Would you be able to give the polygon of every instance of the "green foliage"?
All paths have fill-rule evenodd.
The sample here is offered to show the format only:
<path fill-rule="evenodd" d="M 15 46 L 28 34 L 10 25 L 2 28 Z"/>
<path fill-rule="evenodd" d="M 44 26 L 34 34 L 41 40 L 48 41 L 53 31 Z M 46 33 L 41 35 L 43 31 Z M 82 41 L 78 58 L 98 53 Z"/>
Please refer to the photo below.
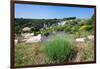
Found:
<path fill-rule="evenodd" d="M 89 19 L 87 20 L 86 21 L 87 26 L 88 25 L 92 25 L 94 20 L 93 19 Z"/>
<path fill-rule="evenodd" d="M 31 32 L 36 31 L 38 31 L 45 26 L 43 25 L 45 24 L 49 27 L 54 24 L 54 25 L 58 23 L 57 22 L 60 20 L 58 19 L 26 19 L 20 18 L 16 18 L 15 21 L 15 32 L 16 34 L 20 32 L 18 31 L 20 31 L 25 27 L 31 27 L 32 28 Z"/>
<path fill-rule="evenodd" d="M 45 36 L 48 36 L 50 32 L 50 30 L 48 29 L 44 29 L 40 31 L 41 34 Z"/>
<path fill-rule="evenodd" d="M 40 34 L 40 31 L 34 31 L 34 33 L 33 31 L 35 37 L 37 35 Z"/>
<path fill-rule="evenodd" d="M 76 34 L 74 33 L 77 32 L 80 34 L 81 30 L 83 32 L 84 31 L 93 32 L 94 26 L 94 19 L 95 21 L 94 16 L 90 19 L 77 19 L 73 17 L 71 18 L 65 19 L 67 18 L 61 19 L 15 19 L 15 33 L 17 34 L 21 34 L 23 28 L 26 27 L 26 26 L 31 28 L 31 31 L 29 32 L 34 32 L 35 35 L 40 34 L 47 36 L 51 33 L 54 32 L 64 31 L 64 32 L 72 34 Z M 58 26 L 57 23 L 60 21 L 64 21 L 62 20 L 66 20 L 66 24 L 62 26 Z M 43 26 L 47 25 L 46 26 L 46 27 Z"/>
<path fill-rule="evenodd" d="M 92 30 L 92 26 L 90 25 L 84 25 L 80 27 L 79 30 L 80 31 L 85 31 L 83 30 L 88 31 Z"/>
<path fill-rule="evenodd" d="M 71 17 L 67 18 L 63 18 L 63 20 L 73 20 L 77 18 L 75 17 Z"/>
<path fill-rule="evenodd" d="M 47 41 L 43 43 L 44 47 L 43 50 L 44 52 L 51 61 L 62 62 L 71 60 L 75 55 L 76 53 L 72 44 L 70 40 L 70 38 L 69 40 L 66 36 L 62 35 L 56 35 L 52 37 Z"/>
<path fill-rule="evenodd" d="M 16 34 L 21 34 L 22 30 L 21 31 L 20 27 L 15 27 L 15 30 Z"/>

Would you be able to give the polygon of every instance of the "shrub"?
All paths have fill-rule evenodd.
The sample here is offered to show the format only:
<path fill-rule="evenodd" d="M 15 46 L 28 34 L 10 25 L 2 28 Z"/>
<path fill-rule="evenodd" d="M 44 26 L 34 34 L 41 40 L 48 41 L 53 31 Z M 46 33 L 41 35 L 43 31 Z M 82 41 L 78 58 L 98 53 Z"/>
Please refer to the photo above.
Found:
<path fill-rule="evenodd" d="M 66 33 L 70 33 L 71 31 L 71 26 L 67 26 L 64 30 Z"/>
<path fill-rule="evenodd" d="M 71 42 L 66 36 L 62 35 L 56 35 L 52 37 L 47 41 L 43 43 L 45 47 L 44 46 L 43 51 L 46 55 L 51 61 L 62 62 L 71 60 L 75 55 L 76 53 L 74 49 L 74 47 L 71 43 Z"/>
<path fill-rule="evenodd" d="M 80 31 L 84 31 L 82 30 L 88 31 L 92 30 L 92 26 L 90 25 L 84 25 L 80 27 L 79 30 Z"/>
<path fill-rule="evenodd" d="M 48 30 L 44 29 L 45 30 L 40 31 L 42 35 L 47 36 L 48 36 L 50 32 Z"/>

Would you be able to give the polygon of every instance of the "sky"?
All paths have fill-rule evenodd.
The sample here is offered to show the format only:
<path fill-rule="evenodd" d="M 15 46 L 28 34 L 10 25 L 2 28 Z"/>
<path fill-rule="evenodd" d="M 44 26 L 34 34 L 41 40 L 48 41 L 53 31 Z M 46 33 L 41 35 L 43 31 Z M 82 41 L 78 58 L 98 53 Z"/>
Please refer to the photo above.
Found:
<path fill-rule="evenodd" d="M 57 6 L 45 5 L 38 5 L 30 4 L 32 5 L 28 4 L 15 4 L 15 18 L 22 18 L 37 19 L 49 19 L 58 18 L 59 19 L 67 17 L 71 17 L 84 18 L 86 19 L 91 17 L 92 16 L 94 12 L 94 8 L 90 8 L 76 7 L 61 6 Z"/>

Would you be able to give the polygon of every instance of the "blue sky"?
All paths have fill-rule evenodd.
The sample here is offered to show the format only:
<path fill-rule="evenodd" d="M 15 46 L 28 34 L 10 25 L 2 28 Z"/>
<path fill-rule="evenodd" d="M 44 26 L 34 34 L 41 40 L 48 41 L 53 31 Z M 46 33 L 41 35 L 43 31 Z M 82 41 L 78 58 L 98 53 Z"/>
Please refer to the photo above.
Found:
<path fill-rule="evenodd" d="M 60 6 L 56 6 L 44 5 L 34 5 L 30 4 L 32 5 L 28 4 L 15 4 L 15 18 L 28 18 L 35 19 L 33 18 L 38 19 L 48 19 L 59 18 L 70 17 L 85 18 L 89 18 L 93 15 L 94 11 L 94 8 L 89 8 L 75 7 Z"/>

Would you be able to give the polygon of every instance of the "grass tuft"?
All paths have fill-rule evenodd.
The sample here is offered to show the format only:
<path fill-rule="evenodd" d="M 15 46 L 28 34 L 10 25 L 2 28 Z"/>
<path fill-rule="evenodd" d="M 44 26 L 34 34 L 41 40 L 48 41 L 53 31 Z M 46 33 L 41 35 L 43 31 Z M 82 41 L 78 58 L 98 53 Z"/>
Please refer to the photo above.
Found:
<path fill-rule="evenodd" d="M 47 41 L 42 44 L 46 47 L 43 48 L 44 53 L 46 54 L 49 59 L 49 60 L 54 61 L 60 63 L 58 62 L 62 62 L 67 61 L 67 62 L 72 59 L 75 55 L 76 53 L 74 49 L 74 47 L 71 42 L 69 38 L 68 38 L 64 35 L 57 35 L 53 36 Z"/>

